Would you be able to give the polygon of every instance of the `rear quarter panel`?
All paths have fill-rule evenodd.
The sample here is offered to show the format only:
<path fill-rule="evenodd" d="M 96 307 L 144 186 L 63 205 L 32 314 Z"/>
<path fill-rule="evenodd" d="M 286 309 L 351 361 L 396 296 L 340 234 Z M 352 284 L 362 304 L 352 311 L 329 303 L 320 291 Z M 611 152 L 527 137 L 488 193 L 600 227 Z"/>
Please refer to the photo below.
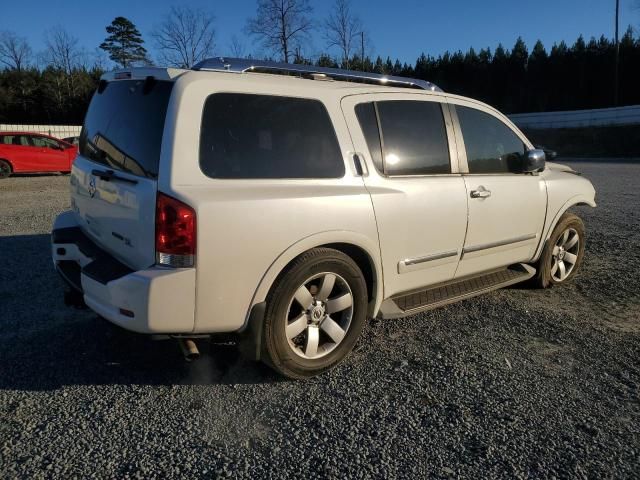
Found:
<path fill-rule="evenodd" d="M 277 78 L 258 82 L 251 79 L 251 75 L 214 74 L 203 72 L 191 72 L 177 81 L 169 108 L 164 143 L 158 189 L 188 203 L 196 209 L 198 234 L 195 332 L 215 332 L 236 331 L 244 326 L 252 305 L 263 300 L 281 268 L 303 250 L 327 243 L 342 242 L 359 244 L 373 259 L 379 273 L 380 263 L 376 224 L 370 197 L 361 178 L 353 174 L 350 158 L 353 147 L 336 95 L 327 91 L 310 94 L 307 80 Z M 319 99 L 324 103 L 333 121 L 345 164 L 345 177 L 340 179 L 276 180 L 218 180 L 209 178 L 200 171 L 198 156 L 202 110 L 206 96 L 218 92 L 257 93 Z"/>
<path fill-rule="evenodd" d="M 29 170 L 28 159 L 28 147 L 7 145 L 0 145 L 0 159 L 4 159 L 10 163 L 12 167 L 12 171 L 17 173 L 24 172 Z"/>

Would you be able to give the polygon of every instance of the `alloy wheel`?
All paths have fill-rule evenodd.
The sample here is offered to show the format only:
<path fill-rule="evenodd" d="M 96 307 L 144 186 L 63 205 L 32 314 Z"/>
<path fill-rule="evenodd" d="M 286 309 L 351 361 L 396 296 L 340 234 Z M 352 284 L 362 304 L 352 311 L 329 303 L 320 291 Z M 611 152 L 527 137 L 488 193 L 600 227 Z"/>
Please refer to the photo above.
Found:
<path fill-rule="evenodd" d="M 335 273 L 325 272 L 309 277 L 295 292 L 289 304 L 285 333 L 290 347 L 295 354 L 306 359 L 315 359 L 323 357 L 333 351 L 345 338 L 353 317 L 353 294 L 349 285 L 344 278 Z"/>
<path fill-rule="evenodd" d="M 551 276 L 555 282 L 562 282 L 571 274 L 574 269 L 578 259 L 578 254 L 580 246 L 580 238 L 578 232 L 573 228 L 567 228 L 559 237 L 552 251 L 552 261 Z"/>

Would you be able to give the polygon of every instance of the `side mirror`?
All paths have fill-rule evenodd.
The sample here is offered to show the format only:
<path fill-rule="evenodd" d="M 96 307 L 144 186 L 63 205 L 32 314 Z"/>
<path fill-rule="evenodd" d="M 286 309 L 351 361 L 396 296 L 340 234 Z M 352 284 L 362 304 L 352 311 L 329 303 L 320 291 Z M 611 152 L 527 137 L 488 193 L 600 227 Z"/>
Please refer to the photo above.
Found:
<path fill-rule="evenodd" d="M 538 149 L 543 150 L 546 156 L 546 159 L 550 161 L 555 159 L 557 156 L 557 152 L 544 147 L 539 145 L 534 145 L 536 149 Z"/>
<path fill-rule="evenodd" d="M 524 159 L 523 172 L 528 173 L 538 172 L 544 170 L 545 167 L 546 157 L 545 151 L 540 149 L 535 149 L 527 151 Z"/>

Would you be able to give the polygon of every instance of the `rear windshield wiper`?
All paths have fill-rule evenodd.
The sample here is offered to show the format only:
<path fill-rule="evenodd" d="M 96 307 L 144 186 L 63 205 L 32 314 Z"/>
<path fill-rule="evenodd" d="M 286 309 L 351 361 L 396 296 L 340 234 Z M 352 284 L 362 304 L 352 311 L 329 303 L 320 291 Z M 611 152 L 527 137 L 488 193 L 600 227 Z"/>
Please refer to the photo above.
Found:
<path fill-rule="evenodd" d="M 112 170 L 103 170 L 93 169 L 91 173 L 101 179 L 105 181 L 109 181 L 113 180 L 125 182 L 133 184 L 137 184 L 138 182 L 137 180 L 124 177 L 118 175 Z"/>

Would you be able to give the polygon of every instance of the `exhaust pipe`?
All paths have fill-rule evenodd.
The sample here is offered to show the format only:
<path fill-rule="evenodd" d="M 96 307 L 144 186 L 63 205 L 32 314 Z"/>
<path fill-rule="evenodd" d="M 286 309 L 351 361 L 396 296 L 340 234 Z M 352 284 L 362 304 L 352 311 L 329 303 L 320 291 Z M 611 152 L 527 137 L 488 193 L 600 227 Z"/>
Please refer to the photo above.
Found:
<path fill-rule="evenodd" d="M 178 342 L 185 360 L 185 361 L 190 362 L 196 360 L 200 357 L 200 353 L 194 341 L 190 339 L 178 338 Z"/>

